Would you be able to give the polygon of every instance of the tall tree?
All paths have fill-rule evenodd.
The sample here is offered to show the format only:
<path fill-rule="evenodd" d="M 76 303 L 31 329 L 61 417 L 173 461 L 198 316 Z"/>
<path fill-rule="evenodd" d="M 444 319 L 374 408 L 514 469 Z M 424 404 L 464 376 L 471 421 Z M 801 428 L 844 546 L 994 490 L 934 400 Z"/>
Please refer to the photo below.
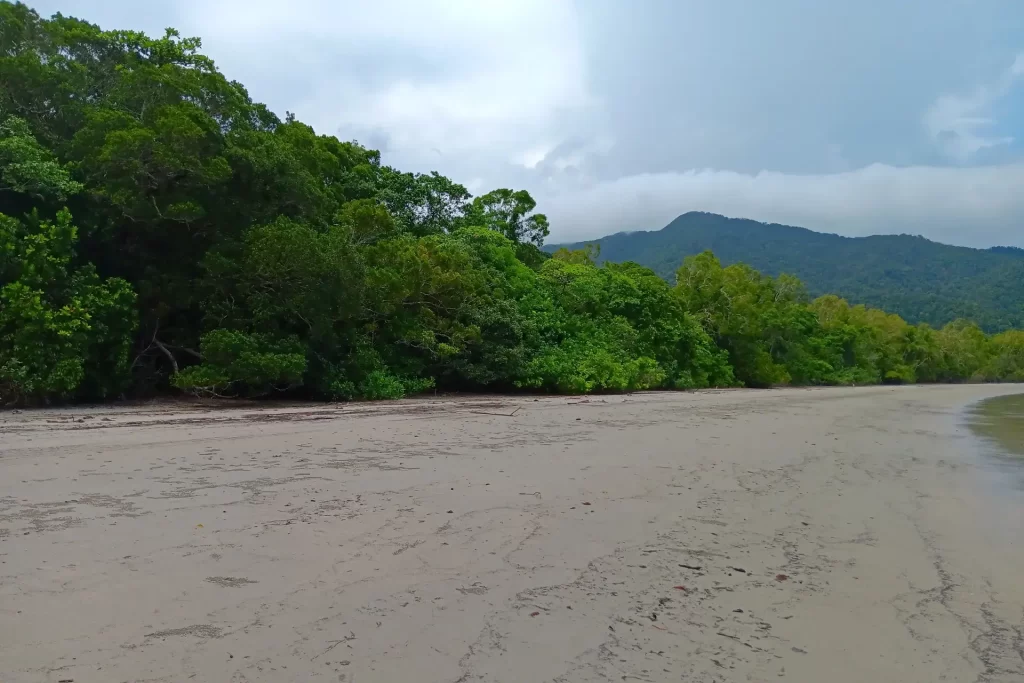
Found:
<path fill-rule="evenodd" d="M 549 234 L 549 223 L 545 214 L 533 213 L 537 203 L 526 190 L 497 189 L 474 199 L 469 209 L 467 220 L 470 224 L 481 225 L 501 233 L 514 242 L 521 243 L 529 243 L 540 247 Z"/>

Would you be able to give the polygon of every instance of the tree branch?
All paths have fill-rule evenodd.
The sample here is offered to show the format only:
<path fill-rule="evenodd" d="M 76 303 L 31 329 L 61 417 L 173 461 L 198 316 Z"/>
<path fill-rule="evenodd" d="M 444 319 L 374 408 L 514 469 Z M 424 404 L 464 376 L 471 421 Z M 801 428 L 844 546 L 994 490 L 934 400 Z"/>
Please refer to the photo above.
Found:
<path fill-rule="evenodd" d="M 171 352 L 164 344 L 154 337 L 153 344 L 165 354 L 171 362 L 174 373 L 176 374 L 180 371 L 176 360 Z"/>
<path fill-rule="evenodd" d="M 175 345 L 165 344 L 166 348 L 179 350 L 187 353 L 200 360 L 204 359 L 201 353 L 192 349 Z"/>

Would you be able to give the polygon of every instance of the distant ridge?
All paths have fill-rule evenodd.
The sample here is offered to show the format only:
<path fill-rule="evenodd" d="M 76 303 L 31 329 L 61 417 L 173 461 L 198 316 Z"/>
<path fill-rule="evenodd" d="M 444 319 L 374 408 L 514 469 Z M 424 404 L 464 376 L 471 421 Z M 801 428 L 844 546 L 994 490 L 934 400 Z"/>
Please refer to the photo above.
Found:
<path fill-rule="evenodd" d="M 989 332 L 1024 326 L 1024 249 L 1009 247 L 978 249 L 952 246 L 909 235 L 883 235 L 853 238 L 813 231 L 805 228 L 734 218 L 704 212 L 690 212 L 680 216 L 660 230 L 613 234 L 596 240 L 545 247 L 551 252 L 563 246 L 573 249 L 594 243 L 601 244 L 601 261 L 633 261 L 649 267 L 671 282 L 684 257 L 711 249 L 725 266 L 742 261 L 771 276 L 786 272 L 802 278 L 812 296 L 833 292 L 855 303 L 862 303 L 895 312 L 910 322 L 925 322 L 938 327 L 958 318 L 972 319 Z"/>

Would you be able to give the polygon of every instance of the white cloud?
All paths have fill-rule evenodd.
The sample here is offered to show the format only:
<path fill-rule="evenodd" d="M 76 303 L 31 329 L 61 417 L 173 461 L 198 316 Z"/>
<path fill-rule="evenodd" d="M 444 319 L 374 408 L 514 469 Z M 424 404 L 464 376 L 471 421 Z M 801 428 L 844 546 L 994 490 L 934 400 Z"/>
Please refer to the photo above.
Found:
<path fill-rule="evenodd" d="M 1024 246 L 1024 230 L 1008 231 L 1007 225 L 1024 225 L 1024 164 L 962 168 L 926 167 L 896 167 L 877 164 L 849 172 L 818 175 L 802 175 L 767 172 L 748 174 L 714 170 L 637 175 L 594 185 L 586 190 L 543 198 L 541 205 L 552 221 L 552 242 L 589 239 L 620 231 L 660 229 L 681 213 L 697 210 L 800 226 L 815 230 L 854 236 L 891 233 L 921 234 L 937 241 L 968 246 L 990 246 L 997 243 Z"/>
<path fill-rule="evenodd" d="M 512 163 L 517 163 L 527 169 L 534 169 L 547 157 L 553 147 L 548 144 L 543 144 L 536 147 L 529 149 L 522 153 L 516 158 L 512 159 Z"/>
<path fill-rule="evenodd" d="M 924 123 L 928 134 L 946 155 L 960 162 L 967 161 L 981 150 L 1013 143 L 1014 137 L 990 135 L 987 131 L 998 123 L 990 114 L 992 107 L 1016 85 L 1018 77 L 1024 75 L 1024 52 L 1017 55 L 1013 64 L 993 83 L 977 87 L 970 95 L 945 94 L 939 97 L 925 114 Z"/>
<path fill-rule="evenodd" d="M 286 107 L 322 132 L 364 139 L 374 134 L 387 136 L 386 161 L 420 170 L 437 166 L 436 150 L 468 176 L 478 170 L 475 166 L 517 163 L 544 155 L 565 132 L 562 128 L 571 117 L 583 118 L 594 104 L 586 88 L 584 57 L 575 9 L 568 0 L 519 0 L 508 2 L 390 0 L 370 3 L 339 3 L 326 0 L 292 0 L 284 13 L 280 3 L 227 0 L 195 2 L 193 12 L 201 12 L 204 35 L 219 54 L 230 54 L 230 64 L 220 55 L 218 61 L 227 73 L 244 81 L 257 96 L 274 89 L 275 71 L 306 84 L 301 96 L 286 103 Z"/>

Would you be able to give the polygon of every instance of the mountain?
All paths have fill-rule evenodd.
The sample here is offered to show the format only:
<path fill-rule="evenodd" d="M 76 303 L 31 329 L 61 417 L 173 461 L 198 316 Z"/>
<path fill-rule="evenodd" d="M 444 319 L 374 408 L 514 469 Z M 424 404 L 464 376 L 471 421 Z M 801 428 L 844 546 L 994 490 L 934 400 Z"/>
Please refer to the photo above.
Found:
<path fill-rule="evenodd" d="M 633 261 L 652 268 L 671 282 L 684 257 L 711 249 L 725 266 L 742 261 L 767 274 L 791 273 L 804 281 L 812 297 L 832 292 L 854 303 L 862 303 L 897 313 L 909 322 L 926 322 L 937 327 L 958 318 L 972 319 L 989 332 L 1024 326 L 1024 249 L 1003 246 L 984 250 L 946 245 L 911 235 L 883 235 L 854 238 L 817 232 L 798 227 L 731 218 L 705 212 L 692 212 L 681 215 L 661 230 L 618 233 L 594 241 L 545 247 L 551 252 L 563 246 L 574 250 L 593 243 L 600 244 L 600 261 Z"/>

